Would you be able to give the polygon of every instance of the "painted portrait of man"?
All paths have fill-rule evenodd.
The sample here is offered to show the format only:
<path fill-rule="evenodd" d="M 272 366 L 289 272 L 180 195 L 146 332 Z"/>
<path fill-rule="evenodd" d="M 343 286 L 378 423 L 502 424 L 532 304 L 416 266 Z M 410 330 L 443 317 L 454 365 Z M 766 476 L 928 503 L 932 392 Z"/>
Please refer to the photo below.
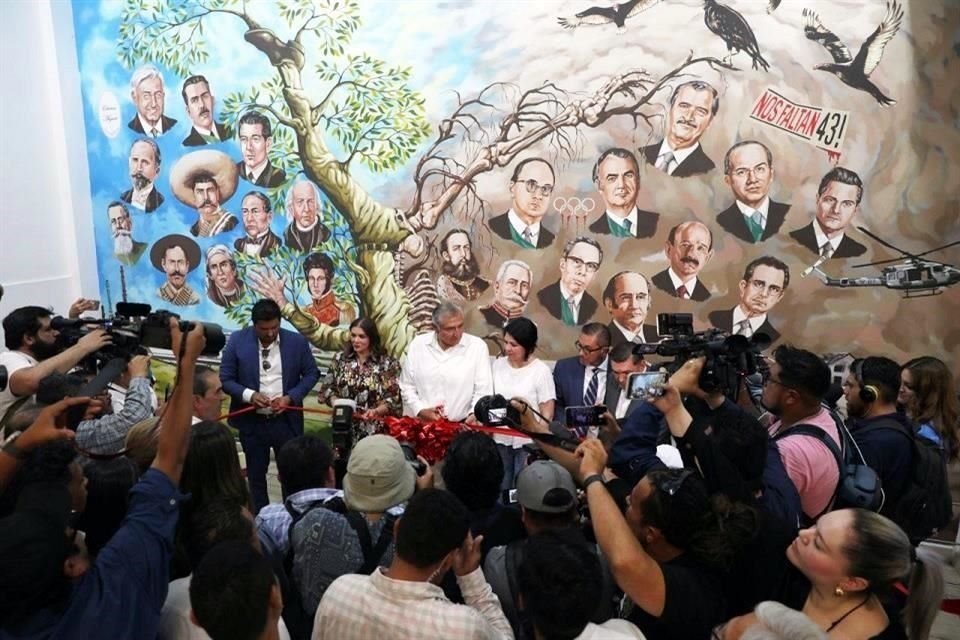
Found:
<path fill-rule="evenodd" d="M 252 191 L 245 195 L 241 202 L 241 216 L 245 232 L 245 236 L 235 241 L 234 246 L 237 252 L 258 258 L 263 258 L 268 256 L 280 246 L 280 238 L 271 231 L 270 226 L 273 217 L 272 206 L 268 197 L 264 194 L 256 191 Z"/>
<path fill-rule="evenodd" d="M 155 66 L 148 64 L 137 67 L 130 79 L 131 98 L 138 112 L 128 124 L 129 128 L 139 134 L 152 138 L 156 138 L 166 133 L 177 124 L 177 120 L 164 115 L 165 101 L 165 91 L 163 78 L 160 72 Z"/>
<path fill-rule="evenodd" d="M 718 214 L 717 221 L 721 228 L 745 242 L 752 243 L 762 242 L 774 236 L 780 229 L 790 208 L 790 205 L 773 201 L 768 195 L 775 176 L 773 154 L 767 146 L 755 140 L 746 140 L 733 145 L 727 152 L 724 159 L 724 181 L 730 188 L 735 199 L 732 205 Z"/>
<path fill-rule="evenodd" d="M 215 304 L 222 307 L 227 307 L 231 306 L 240 300 L 244 294 L 245 288 L 243 281 L 239 279 L 236 262 L 228 247 L 223 244 L 214 244 L 206 250 L 207 297 Z"/>
<path fill-rule="evenodd" d="M 697 221 L 690 221 L 674 226 L 670 231 L 664 249 L 665 254 L 670 264 L 669 268 L 656 274 L 650 279 L 656 287 L 675 297 L 687 300 L 704 301 L 711 297 L 709 290 L 698 278 L 700 272 L 713 255 L 713 240 L 712 233 L 706 225 Z"/>
<path fill-rule="evenodd" d="M 782 299 L 790 281 L 790 273 L 788 265 L 773 256 L 763 256 L 750 262 L 745 269 L 742 279 L 739 284 L 739 303 L 733 309 L 711 312 L 707 318 L 713 326 L 726 332 L 745 336 L 749 338 L 756 334 L 766 334 L 772 342 L 779 338 L 780 334 L 769 321 L 768 314 Z"/>
<path fill-rule="evenodd" d="M 333 261 L 326 253 L 316 252 L 307 256 L 303 263 L 303 271 L 312 303 L 306 310 L 322 324 L 333 326 L 348 324 L 355 318 L 355 310 L 352 305 L 336 298 L 332 288 L 335 270 Z"/>
<path fill-rule="evenodd" d="M 171 234 L 161 238 L 152 246 L 150 255 L 152 264 L 166 275 L 166 282 L 159 288 L 157 295 L 164 301 L 177 306 L 190 306 L 199 304 L 200 299 L 196 292 L 186 283 L 187 275 L 198 266 L 200 261 L 200 249 L 196 242 L 185 236 L 178 234 Z"/>
<path fill-rule="evenodd" d="M 650 312 L 652 301 L 649 282 L 646 277 L 634 271 L 621 271 L 610 278 L 602 294 L 603 304 L 612 318 L 608 326 L 611 336 L 611 347 L 625 342 L 638 343 L 654 343 L 660 341 L 656 326 L 644 323 Z"/>
<path fill-rule="evenodd" d="M 636 205 L 640 189 L 640 179 L 638 162 L 633 153 L 624 148 L 610 148 L 601 153 L 593 167 L 593 181 L 605 205 L 605 211 L 596 221 L 589 226 L 589 230 L 595 234 L 626 238 L 649 238 L 655 234 L 659 217 L 657 213 L 642 210 Z"/>
<path fill-rule="evenodd" d="M 678 85 L 671 96 L 666 125 L 665 135 L 663 139 L 641 149 L 646 161 L 662 172 L 674 177 L 687 177 L 707 173 L 715 168 L 713 161 L 705 154 L 700 145 L 700 140 L 707 130 L 719 110 L 719 94 L 713 86 L 701 80 L 695 80 Z"/>
<path fill-rule="evenodd" d="M 284 242 L 286 246 L 294 250 L 306 253 L 325 242 L 330 237 L 330 229 L 319 219 L 320 193 L 313 183 L 305 180 L 296 183 L 287 193 L 285 210 L 289 223 L 284 232 Z"/>
<path fill-rule="evenodd" d="M 209 83 L 203 75 L 195 75 L 186 79 L 183 84 L 181 94 L 185 104 L 186 110 L 192 124 L 191 132 L 182 142 L 183 146 L 202 146 L 207 144 L 223 142 L 229 140 L 232 135 L 230 129 L 226 125 L 215 122 L 214 106 L 215 100 L 210 88 Z"/>
<path fill-rule="evenodd" d="M 170 181 L 173 192 L 179 201 L 197 211 L 197 221 L 189 228 L 192 236 L 204 238 L 211 237 L 234 229 L 238 223 L 238 219 L 223 208 L 223 204 L 235 193 L 238 182 L 238 174 L 234 163 L 226 154 L 215 150 L 203 150 L 190 153 L 180 158 L 171 170 Z"/>
<path fill-rule="evenodd" d="M 479 265 L 472 251 L 472 243 L 469 235 L 464 229 L 455 229 L 448 232 L 441 241 L 442 272 L 436 284 L 438 294 L 443 299 L 460 302 L 477 300 L 489 287 L 490 283 L 479 276 Z"/>
<path fill-rule="evenodd" d="M 791 233 L 790 236 L 803 247 L 825 259 L 858 257 L 866 252 L 866 247 L 847 235 L 848 229 L 859 209 L 863 194 L 863 184 L 858 174 L 843 167 L 836 167 L 823 176 L 819 185 L 814 220 L 806 226 Z"/>
<path fill-rule="evenodd" d="M 566 242 L 559 265 L 560 280 L 539 291 L 537 295 L 539 301 L 550 314 L 567 325 L 572 326 L 580 325 L 590 321 L 598 307 L 597 301 L 586 291 L 594 279 L 602 263 L 603 253 L 599 244 L 592 238 L 581 236 Z"/>
<path fill-rule="evenodd" d="M 126 206 L 122 202 L 114 201 L 107 206 L 107 213 L 113 238 L 113 252 L 118 261 L 127 266 L 136 265 L 147 246 L 147 243 L 137 241 L 132 237 L 133 227 L 133 221 Z"/>
<path fill-rule="evenodd" d="M 493 217 L 487 223 L 492 232 L 503 239 L 510 240 L 523 249 L 542 249 L 553 244 L 556 235 L 541 224 L 548 210 L 556 180 L 553 166 L 543 158 L 528 158 L 517 163 L 511 176 L 509 189 L 512 197 L 512 206 L 506 213 Z"/>
<path fill-rule="evenodd" d="M 506 260 L 499 266 L 493 286 L 493 300 L 490 305 L 480 307 L 479 311 L 489 325 L 499 328 L 504 326 L 507 321 L 523 315 L 528 304 L 532 281 L 532 270 L 525 262 L 518 260 Z"/>
<path fill-rule="evenodd" d="M 272 145 L 272 129 L 270 121 L 267 117 L 256 111 L 248 111 L 241 116 L 238 122 L 238 139 L 243 159 L 237 163 L 237 168 L 241 178 L 257 186 L 271 189 L 281 186 L 286 179 L 286 175 L 282 168 L 276 167 L 269 162 L 268 154 Z"/>
<path fill-rule="evenodd" d="M 121 194 L 121 199 L 135 208 L 148 213 L 155 211 L 165 200 L 156 188 L 155 183 L 160 171 L 161 156 L 159 145 L 152 138 L 140 138 L 131 145 L 128 162 L 132 188 Z"/>

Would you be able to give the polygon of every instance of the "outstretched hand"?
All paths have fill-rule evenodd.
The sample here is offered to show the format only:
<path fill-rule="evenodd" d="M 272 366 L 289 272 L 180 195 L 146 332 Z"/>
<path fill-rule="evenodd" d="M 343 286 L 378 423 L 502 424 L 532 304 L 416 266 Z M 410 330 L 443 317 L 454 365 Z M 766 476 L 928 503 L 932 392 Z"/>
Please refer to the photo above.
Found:
<path fill-rule="evenodd" d="M 251 269 L 248 273 L 248 281 L 252 288 L 260 295 L 272 300 L 281 307 L 285 306 L 288 302 L 285 296 L 285 282 L 268 269 L 258 270 Z"/>
<path fill-rule="evenodd" d="M 66 412 L 70 407 L 90 403 L 90 397 L 67 397 L 60 401 L 48 406 L 41 410 L 34 422 L 28 427 L 16 441 L 17 447 L 24 451 L 28 451 L 47 443 L 57 440 L 69 440 L 75 437 L 74 431 L 65 428 Z"/>

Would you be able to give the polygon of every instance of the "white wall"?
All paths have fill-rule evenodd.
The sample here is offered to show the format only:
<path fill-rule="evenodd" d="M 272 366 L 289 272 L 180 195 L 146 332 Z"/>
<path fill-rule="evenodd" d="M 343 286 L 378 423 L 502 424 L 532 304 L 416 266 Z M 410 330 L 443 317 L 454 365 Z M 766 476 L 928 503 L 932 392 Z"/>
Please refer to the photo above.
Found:
<path fill-rule="evenodd" d="M 0 106 L 0 282 L 6 291 L 0 305 L 0 317 L 17 307 L 28 304 L 51 305 L 64 315 L 70 303 L 79 296 L 98 298 L 89 192 L 89 177 L 83 137 L 83 119 L 79 76 L 70 3 L 64 0 L 8 0 L 0 5 Z"/>

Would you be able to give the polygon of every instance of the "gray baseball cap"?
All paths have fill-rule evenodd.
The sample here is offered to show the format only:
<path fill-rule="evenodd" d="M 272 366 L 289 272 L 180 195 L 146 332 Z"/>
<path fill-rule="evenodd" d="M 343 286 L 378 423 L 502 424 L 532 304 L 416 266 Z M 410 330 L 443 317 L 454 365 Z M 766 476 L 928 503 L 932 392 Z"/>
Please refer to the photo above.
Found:
<path fill-rule="evenodd" d="M 516 496 L 518 502 L 524 507 L 534 511 L 546 513 L 562 513 L 570 510 L 576 503 L 576 487 L 573 479 L 569 472 L 555 462 L 540 460 L 534 462 L 522 470 L 518 476 Z"/>

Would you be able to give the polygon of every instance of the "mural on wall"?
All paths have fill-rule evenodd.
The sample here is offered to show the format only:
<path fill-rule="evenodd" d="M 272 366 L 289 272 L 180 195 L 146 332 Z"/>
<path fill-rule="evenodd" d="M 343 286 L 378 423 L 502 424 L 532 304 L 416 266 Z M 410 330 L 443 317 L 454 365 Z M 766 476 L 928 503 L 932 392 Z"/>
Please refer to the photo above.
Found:
<path fill-rule="evenodd" d="M 74 3 L 102 299 L 140 301 L 234 328 L 248 323 L 251 304 L 264 295 L 280 303 L 285 318 L 321 349 L 340 349 L 354 317 L 369 316 L 377 324 L 389 353 L 400 355 L 443 297 L 465 306 L 468 330 L 484 336 L 519 314 L 531 316 L 541 327 L 541 352 L 548 358 L 569 355 L 580 325 L 593 320 L 610 325 L 616 341 L 654 341 L 657 312 L 691 311 L 700 330 L 711 326 L 748 336 L 760 332 L 821 351 L 875 350 L 893 355 L 958 353 L 960 331 L 942 312 L 960 301 L 960 287 L 949 289 L 950 249 L 923 261 L 926 251 L 958 237 L 960 141 L 952 124 L 960 77 L 952 40 L 958 16 L 939 7 L 906 8 L 897 0 L 832 0 L 828 3 L 676 0 L 521 2 L 501 12 L 488 3 L 361 0 L 104 0 Z M 904 250 L 912 268 L 940 265 L 942 295 L 907 301 L 887 286 L 852 285 L 859 264 L 901 257 L 883 239 Z M 863 42 L 855 58 L 844 42 Z"/>

